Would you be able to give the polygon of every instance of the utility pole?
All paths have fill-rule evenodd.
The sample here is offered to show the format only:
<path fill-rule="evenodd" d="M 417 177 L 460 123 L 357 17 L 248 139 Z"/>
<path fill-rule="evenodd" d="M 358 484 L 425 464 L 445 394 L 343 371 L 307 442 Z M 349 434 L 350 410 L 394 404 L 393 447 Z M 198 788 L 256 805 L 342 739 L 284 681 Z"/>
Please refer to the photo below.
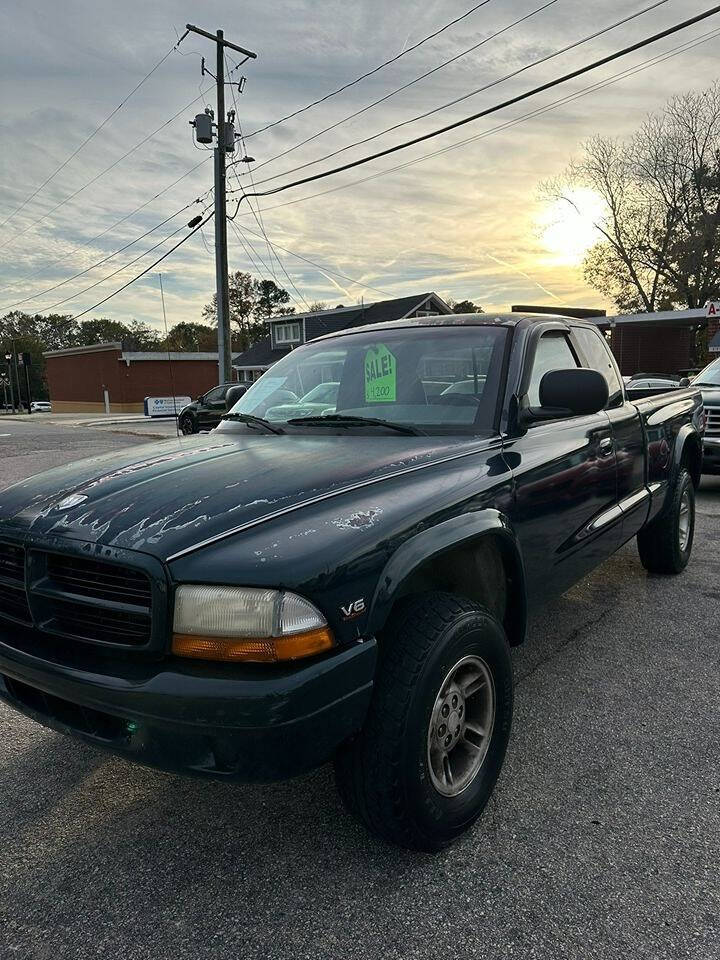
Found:
<path fill-rule="evenodd" d="M 217 321 L 218 337 L 218 367 L 219 383 L 229 382 L 232 378 L 231 340 L 230 323 L 227 241 L 226 194 L 226 154 L 228 147 L 226 136 L 225 92 L 225 72 L 224 68 L 225 48 L 230 48 L 242 54 L 246 58 L 256 59 L 256 54 L 224 39 L 224 32 L 219 28 L 215 35 L 190 24 L 186 24 L 187 30 L 216 42 L 217 137 L 214 160 L 215 237 Z"/>

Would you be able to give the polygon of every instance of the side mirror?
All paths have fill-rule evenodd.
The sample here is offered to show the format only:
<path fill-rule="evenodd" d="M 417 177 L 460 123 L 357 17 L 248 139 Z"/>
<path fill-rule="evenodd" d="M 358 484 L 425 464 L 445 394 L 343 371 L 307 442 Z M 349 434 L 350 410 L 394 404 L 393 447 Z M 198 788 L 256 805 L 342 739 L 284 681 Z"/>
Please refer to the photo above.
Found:
<path fill-rule="evenodd" d="M 548 420 L 597 413 L 606 407 L 609 397 L 608 385 L 604 376 L 597 371 L 585 368 L 574 368 L 549 371 L 542 376 L 539 389 L 540 408 L 526 408 L 522 413 L 522 421 Z"/>
<path fill-rule="evenodd" d="M 684 377 L 680 379 L 679 383 L 679 387 L 683 388 L 685 387 L 689 387 L 690 385 L 690 380 L 688 377 Z"/>
<path fill-rule="evenodd" d="M 246 393 L 248 388 L 244 385 L 237 385 L 229 388 L 226 394 L 225 401 L 226 409 L 230 410 L 241 397 Z"/>

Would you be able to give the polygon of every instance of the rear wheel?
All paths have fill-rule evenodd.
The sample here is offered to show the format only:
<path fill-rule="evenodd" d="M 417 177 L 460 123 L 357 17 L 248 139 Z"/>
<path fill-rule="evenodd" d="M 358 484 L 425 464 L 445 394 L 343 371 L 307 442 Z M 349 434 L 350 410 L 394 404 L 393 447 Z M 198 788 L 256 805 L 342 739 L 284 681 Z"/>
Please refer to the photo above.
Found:
<path fill-rule="evenodd" d="M 198 426 L 191 414 L 185 414 L 180 417 L 179 425 L 181 433 L 184 435 L 190 435 L 198 432 Z"/>
<path fill-rule="evenodd" d="M 689 472 L 683 466 L 679 473 L 669 506 L 666 510 L 639 533 L 637 539 L 640 558 L 643 565 L 649 572 L 664 574 L 678 574 L 684 570 L 689 560 L 693 544 L 695 521 L 695 488 Z"/>
<path fill-rule="evenodd" d="M 384 633 L 374 695 L 365 725 L 356 739 L 342 747 L 335 761 L 339 790 L 347 806 L 377 835 L 405 847 L 431 851 L 441 849 L 469 828 L 484 810 L 502 766 L 510 733 L 512 714 L 512 669 L 503 626 L 482 607 L 469 600 L 436 592 L 403 606 Z"/>

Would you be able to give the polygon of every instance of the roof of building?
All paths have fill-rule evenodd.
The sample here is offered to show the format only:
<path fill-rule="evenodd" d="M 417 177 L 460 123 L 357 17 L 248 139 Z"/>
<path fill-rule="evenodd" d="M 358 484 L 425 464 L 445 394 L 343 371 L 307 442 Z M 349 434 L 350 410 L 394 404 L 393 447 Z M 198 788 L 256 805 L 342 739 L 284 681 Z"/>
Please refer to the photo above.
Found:
<path fill-rule="evenodd" d="M 706 312 L 704 308 L 693 308 L 610 316 L 600 318 L 588 317 L 600 327 L 609 326 L 640 324 L 679 326 L 693 325 L 698 322 L 706 319 Z"/>
<path fill-rule="evenodd" d="M 368 303 L 364 303 L 347 306 L 340 306 L 333 309 L 294 314 L 273 318 L 272 322 L 290 322 L 312 318 L 319 321 L 326 318 L 330 320 L 341 315 L 345 323 L 358 318 L 368 323 L 399 319 L 420 308 L 428 300 L 433 297 L 443 312 L 450 313 L 451 309 L 440 296 L 431 291 L 410 296 Z"/>
<path fill-rule="evenodd" d="M 121 342 L 108 342 L 86 346 L 81 346 L 48 351 L 43 352 L 44 357 L 56 357 L 80 355 L 91 353 L 111 351 L 119 352 L 122 360 L 130 362 L 143 361 L 165 361 L 169 359 L 173 361 L 193 361 L 204 360 L 217 361 L 218 357 L 217 352 L 194 352 L 142 351 L 124 350 Z"/>
<path fill-rule="evenodd" d="M 81 346 L 52 350 L 43 352 L 43 356 L 47 357 L 62 356 L 68 356 L 80 354 L 109 351 L 111 350 L 118 351 L 122 351 L 122 344 L 119 342 L 107 342 L 85 346 Z"/>
<path fill-rule="evenodd" d="M 271 337 L 268 336 L 250 346 L 247 350 L 233 356 L 233 367 L 240 369 L 256 369 L 269 366 L 284 356 L 288 351 L 288 349 L 272 349 L 271 341 Z"/>

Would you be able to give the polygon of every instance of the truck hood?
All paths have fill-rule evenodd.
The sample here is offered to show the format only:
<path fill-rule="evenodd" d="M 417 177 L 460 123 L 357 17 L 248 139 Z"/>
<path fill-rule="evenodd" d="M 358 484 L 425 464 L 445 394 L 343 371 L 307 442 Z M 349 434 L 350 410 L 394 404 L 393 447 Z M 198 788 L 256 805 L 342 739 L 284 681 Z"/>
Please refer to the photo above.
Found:
<path fill-rule="evenodd" d="M 0 493 L 0 526 L 17 533 L 47 537 L 61 536 L 126 549 L 140 550 L 165 559 L 176 552 L 250 522 L 260 521 L 288 508 L 299 508 L 321 496 L 339 494 L 359 483 L 377 481 L 475 449 L 483 443 L 474 437 L 467 440 L 394 436 L 304 436 L 298 435 L 276 436 L 216 433 L 204 436 L 137 447 L 56 468 L 24 480 Z"/>

